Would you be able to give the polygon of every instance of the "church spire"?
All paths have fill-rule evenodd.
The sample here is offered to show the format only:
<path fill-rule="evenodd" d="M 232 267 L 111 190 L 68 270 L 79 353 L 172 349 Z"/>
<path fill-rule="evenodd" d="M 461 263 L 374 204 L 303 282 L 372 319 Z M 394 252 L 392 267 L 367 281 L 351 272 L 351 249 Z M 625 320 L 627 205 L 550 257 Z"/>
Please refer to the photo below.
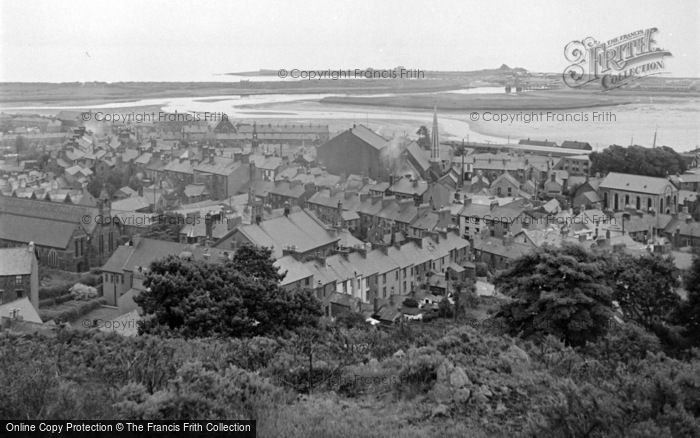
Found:
<path fill-rule="evenodd" d="M 430 158 L 433 161 L 440 161 L 439 137 L 437 115 L 437 105 L 434 106 L 433 123 L 431 135 L 432 143 Z"/>

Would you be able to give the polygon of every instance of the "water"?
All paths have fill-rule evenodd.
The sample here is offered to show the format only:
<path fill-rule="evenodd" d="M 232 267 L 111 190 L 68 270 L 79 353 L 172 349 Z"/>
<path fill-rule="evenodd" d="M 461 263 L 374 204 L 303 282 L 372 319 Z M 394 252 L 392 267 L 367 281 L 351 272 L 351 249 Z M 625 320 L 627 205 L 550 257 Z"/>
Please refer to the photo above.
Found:
<path fill-rule="evenodd" d="M 467 139 L 478 142 L 515 143 L 522 138 L 556 141 L 574 140 L 590 142 L 597 150 L 611 144 L 628 145 L 632 143 L 651 147 L 655 130 L 657 134 L 657 146 L 667 145 L 680 152 L 696 148 L 700 143 L 700 98 L 667 99 L 662 103 L 648 103 L 555 112 L 559 114 L 589 114 L 588 121 L 572 122 L 544 121 L 505 123 L 478 121 L 470 121 L 468 111 L 440 111 L 439 120 L 442 139 Z M 388 135 L 405 132 L 413 133 L 421 125 L 431 126 L 433 112 L 397 108 L 318 103 L 325 97 L 345 96 L 345 94 L 310 94 L 273 94 L 244 96 L 229 95 L 177 98 L 157 98 L 83 106 L 2 107 L 2 111 L 34 111 L 72 109 L 113 110 L 150 106 L 158 106 L 166 112 L 221 112 L 235 119 L 280 119 L 308 122 L 326 120 L 339 128 L 354 122 L 367 123 Z M 461 94 L 485 94 L 504 93 L 503 87 L 477 87 L 448 91 Z M 593 111 L 614 113 L 614 121 L 604 122 L 590 120 Z M 394 95 L 385 93 L 368 95 L 376 97 Z M 261 76 L 257 79 L 271 77 Z"/>

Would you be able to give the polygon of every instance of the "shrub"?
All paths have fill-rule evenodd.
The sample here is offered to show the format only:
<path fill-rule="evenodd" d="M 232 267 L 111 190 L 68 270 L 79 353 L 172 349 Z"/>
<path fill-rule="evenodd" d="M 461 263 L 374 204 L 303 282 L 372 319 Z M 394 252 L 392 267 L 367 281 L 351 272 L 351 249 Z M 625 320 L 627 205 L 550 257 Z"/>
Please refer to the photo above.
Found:
<path fill-rule="evenodd" d="M 82 275 L 81 276 L 79 282 L 80 283 L 85 285 L 94 287 L 102 283 L 102 275 L 98 274 L 86 273 Z"/>
<path fill-rule="evenodd" d="M 444 359 L 443 355 L 439 351 L 432 347 L 424 347 L 417 349 L 411 349 L 407 354 L 407 358 L 400 370 L 397 383 L 397 388 L 400 393 L 407 393 L 411 395 L 419 393 L 425 393 L 431 389 L 437 378 L 437 369 Z"/>
<path fill-rule="evenodd" d="M 76 283 L 76 284 L 72 286 L 70 290 L 72 295 L 74 299 L 79 300 L 86 300 L 96 298 L 98 295 L 97 291 L 94 287 L 90 286 L 80 283 Z"/>
<path fill-rule="evenodd" d="M 69 293 L 71 285 L 67 283 L 63 284 L 55 285 L 51 286 L 43 287 L 39 289 L 39 299 L 46 299 L 55 298 Z"/>
<path fill-rule="evenodd" d="M 68 322 L 73 321 L 106 303 L 105 298 L 98 298 L 87 301 L 82 301 L 66 302 L 62 304 L 63 308 L 59 309 L 40 309 L 39 314 L 43 321 L 55 320 L 56 321 Z"/>

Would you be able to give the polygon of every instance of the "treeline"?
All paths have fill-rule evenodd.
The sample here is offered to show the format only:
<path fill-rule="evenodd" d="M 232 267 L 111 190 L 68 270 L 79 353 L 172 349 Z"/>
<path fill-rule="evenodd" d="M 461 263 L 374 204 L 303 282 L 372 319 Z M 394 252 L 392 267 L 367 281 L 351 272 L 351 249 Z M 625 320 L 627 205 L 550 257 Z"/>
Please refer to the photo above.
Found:
<path fill-rule="evenodd" d="M 665 146 L 654 148 L 647 148 L 636 145 L 627 147 L 613 145 L 600 152 L 590 153 L 591 169 L 592 174 L 600 173 L 604 175 L 610 172 L 615 172 L 660 177 L 685 173 L 686 165 L 681 155 L 669 147 Z"/>

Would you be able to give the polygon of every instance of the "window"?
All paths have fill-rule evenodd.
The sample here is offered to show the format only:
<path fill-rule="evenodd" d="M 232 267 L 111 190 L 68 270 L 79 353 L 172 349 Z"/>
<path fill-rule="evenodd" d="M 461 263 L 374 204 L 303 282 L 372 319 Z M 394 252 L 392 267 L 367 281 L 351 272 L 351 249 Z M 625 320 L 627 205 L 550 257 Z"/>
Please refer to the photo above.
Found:
<path fill-rule="evenodd" d="M 16 293 L 16 298 L 22 298 L 24 295 L 24 290 L 22 289 L 18 289 L 14 292 Z"/>
<path fill-rule="evenodd" d="M 382 275 L 382 283 L 386 283 L 386 273 L 385 273 L 383 274 Z"/>
<path fill-rule="evenodd" d="M 23 277 L 21 275 L 17 275 L 15 279 L 15 284 L 17 285 L 21 285 L 23 282 Z"/>
<path fill-rule="evenodd" d="M 399 280 L 399 270 L 396 270 L 395 273 L 395 280 Z"/>
<path fill-rule="evenodd" d="M 50 266 L 56 266 L 57 264 L 57 255 L 55 250 L 53 249 L 51 249 L 48 254 L 48 262 Z"/>
<path fill-rule="evenodd" d="M 386 298 L 387 294 L 386 296 L 386 287 L 383 287 L 383 298 Z"/>

